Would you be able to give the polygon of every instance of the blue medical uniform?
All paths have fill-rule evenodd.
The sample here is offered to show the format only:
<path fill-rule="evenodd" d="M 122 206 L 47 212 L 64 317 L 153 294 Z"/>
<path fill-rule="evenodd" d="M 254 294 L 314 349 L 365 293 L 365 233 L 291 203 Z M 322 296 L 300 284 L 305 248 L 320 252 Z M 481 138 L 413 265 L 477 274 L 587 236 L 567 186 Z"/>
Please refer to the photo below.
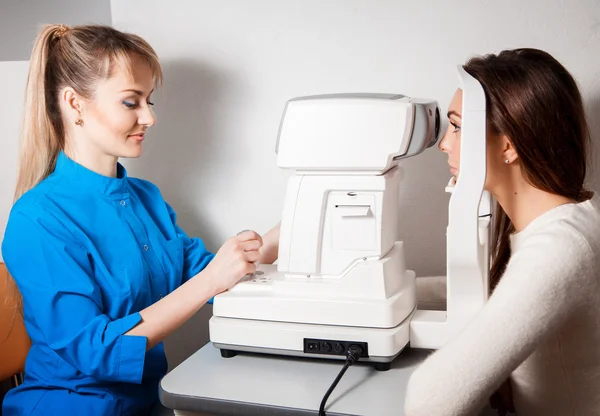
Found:
<path fill-rule="evenodd" d="M 141 321 L 140 311 L 159 300 L 204 269 L 213 258 L 200 239 L 190 238 L 177 226 L 175 213 L 164 200 L 158 188 L 149 182 L 128 177 L 125 168 L 118 163 L 117 178 L 102 176 L 76 163 L 61 152 L 53 173 L 16 202 L 11 212 L 2 246 L 3 258 L 23 297 L 25 326 L 33 343 L 26 362 L 24 383 L 7 394 L 3 404 L 3 415 L 129 415 L 148 414 L 157 402 L 158 383 L 168 368 L 162 342 L 146 352 L 146 337 L 124 335 Z"/>

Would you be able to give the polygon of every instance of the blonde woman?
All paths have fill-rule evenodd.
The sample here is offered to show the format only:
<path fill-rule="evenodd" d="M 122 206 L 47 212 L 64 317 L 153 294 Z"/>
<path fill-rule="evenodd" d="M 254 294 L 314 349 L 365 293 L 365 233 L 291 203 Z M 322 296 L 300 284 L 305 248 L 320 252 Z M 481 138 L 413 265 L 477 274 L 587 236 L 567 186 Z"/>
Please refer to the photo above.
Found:
<path fill-rule="evenodd" d="M 103 26 L 77 26 L 52 25 L 44 28 L 36 39 L 30 63 L 15 202 L 11 212 L 2 247 L 3 258 L 23 297 L 23 314 L 32 345 L 27 359 L 24 384 L 8 393 L 3 404 L 3 415 L 131 415 L 150 414 L 157 403 L 157 384 L 168 368 L 161 341 L 200 309 L 213 296 L 227 289 L 255 268 L 255 262 L 270 263 L 277 257 L 278 230 L 277 226 L 263 238 L 250 230 L 228 240 L 215 255 L 207 250 L 200 239 L 188 237 L 177 224 L 175 213 L 152 183 L 130 177 L 117 159 L 140 157 L 147 130 L 155 124 L 151 95 L 163 77 L 156 53 L 142 38 Z"/>

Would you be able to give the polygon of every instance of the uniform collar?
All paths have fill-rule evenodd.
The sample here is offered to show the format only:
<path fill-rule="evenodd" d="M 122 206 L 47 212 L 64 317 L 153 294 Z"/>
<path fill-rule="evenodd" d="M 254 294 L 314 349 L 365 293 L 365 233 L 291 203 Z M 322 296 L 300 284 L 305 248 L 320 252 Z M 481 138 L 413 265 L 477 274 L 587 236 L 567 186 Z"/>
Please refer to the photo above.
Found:
<path fill-rule="evenodd" d="M 102 193 L 109 195 L 121 194 L 126 192 L 127 176 L 127 171 L 121 164 L 117 162 L 117 173 L 116 177 L 104 176 L 89 169 L 71 159 L 61 150 L 58 156 L 54 173 L 59 176 L 67 178 L 71 183 L 81 185 L 89 190 Z"/>

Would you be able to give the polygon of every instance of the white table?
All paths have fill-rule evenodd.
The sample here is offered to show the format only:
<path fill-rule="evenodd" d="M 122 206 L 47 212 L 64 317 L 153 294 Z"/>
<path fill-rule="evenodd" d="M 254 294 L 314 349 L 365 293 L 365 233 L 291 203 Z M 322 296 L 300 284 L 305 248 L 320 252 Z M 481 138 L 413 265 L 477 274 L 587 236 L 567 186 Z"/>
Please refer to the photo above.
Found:
<path fill-rule="evenodd" d="M 160 385 L 160 399 L 165 406 L 175 410 L 175 415 L 290 415 L 317 415 L 322 398 L 343 366 L 343 361 L 295 358 L 244 353 L 231 358 L 222 358 L 218 350 L 210 342 L 165 376 Z M 411 374 L 421 361 L 428 355 L 430 351 L 405 349 L 393 363 L 389 371 L 379 372 L 367 363 L 357 363 L 349 368 L 327 401 L 326 415 L 402 415 L 407 382 Z"/>

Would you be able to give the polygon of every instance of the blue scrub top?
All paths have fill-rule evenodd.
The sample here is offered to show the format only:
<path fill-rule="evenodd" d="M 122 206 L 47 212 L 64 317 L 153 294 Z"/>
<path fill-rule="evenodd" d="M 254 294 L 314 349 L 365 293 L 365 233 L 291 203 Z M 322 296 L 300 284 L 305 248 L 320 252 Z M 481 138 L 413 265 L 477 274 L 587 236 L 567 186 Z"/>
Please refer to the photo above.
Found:
<path fill-rule="evenodd" d="M 11 211 L 2 247 L 4 260 L 23 297 L 25 326 L 33 343 L 25 365 L 25 382 L 9 392 L 3 402 L 3 415 L 122 415 L 147 414 L 157 402 L 158 384 L 168 368 L 162 342 L 146 353 L 146 337 L 124 335 L 141 321 L 140 311 L 159 300 L 204 269 L 214 257 L 199 238 L 189 238 L 177 224 L 175 212 L 164 200 L 158 188 L 147 181 L 128 177 L 125 168 L 118 163 L 117 178 L 101 176 L 76 163 L 61 152 L 53 173 L 17 201 Z"/>

